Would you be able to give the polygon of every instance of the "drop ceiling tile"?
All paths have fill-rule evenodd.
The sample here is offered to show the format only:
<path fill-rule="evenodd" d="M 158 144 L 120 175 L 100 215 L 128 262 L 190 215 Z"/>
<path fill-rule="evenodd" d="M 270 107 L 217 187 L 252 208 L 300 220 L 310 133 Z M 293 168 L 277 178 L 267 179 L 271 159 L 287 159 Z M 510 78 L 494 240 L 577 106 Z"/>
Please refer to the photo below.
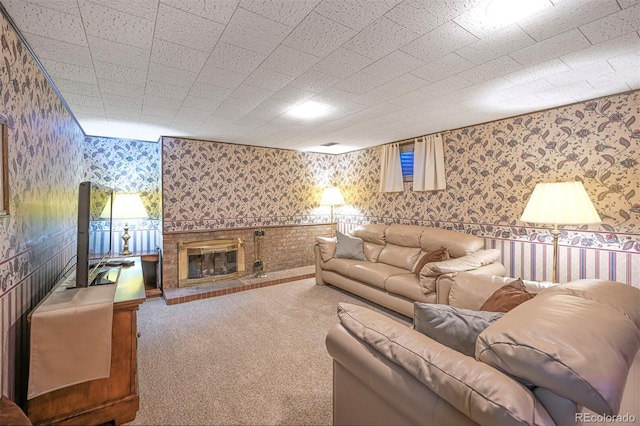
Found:
<path fill-rule="evenodd" d="M 80 16 L 76 14 L 65 13 L 54 9 L 27 2 L 20 0 L 3 0 L 2 3 L 24 35 L 35 34 L 40 36 L 83 46 L 87 46 L 87 41 L 85 35 Z"/>
<path fill-rule="evenodd" d="M 168 98 L 178 100 L 183 100 L 186 96 L 190 88 L 163 83 L 152 81 L 148 81 L 145 90 L 145 95 L 149 95 Z"/>
<path fill-rule="evenodd" d="M 239 6 L 255 13 L 288 26 L 294 27 L 307 16 L 321 0 L 298 0 L 294 1 L 288 0 L 242 0 Z"/>
<path fill-rule="evenodd" d="M 258 105 L 276 92 L 270 90 L 258 88 L 253 86 L 242 84 L 231 93 L 230 97 L 249 101 Z"/>
<path fill-rule="evenodd" d="M 162 3 L 172 7 L 222 24 L 226 24 L 230 19 L 240 0 L 208 1 L 195 1 L 173 0 L 161 0 Z"/>
<path fill-rule="evenodd" d="M 39 59 L 51 59 L 59 62 L 77 65 L 89 68 L 93 67 L 90 51 L 88 47 L 39 36 L 34 34 L 28 34 L 28 45 L 36 52 Z"/>
<path fill-rule="evenodd" d="M 518 22 L 518 26 L 537 41 L 541 41 L 564 32 L 575 28 L 621 10 L 616 1 L 617 0 L 567 0 L 553 7 L 553 15 L 547 10 Z"/>
<path fill-rule="evenodd" d="M 288 46 L 318 57 L 323 57 L 332 52 L 345 42 L 354 36 L 356 32 L 340 24 L 322 16 L 316 13 L 311 13 L 290 33 L 283 43 Z"/>
<path fill-rule="evenodd" d="M 200 82 L 195 82 L 190 91 L 188 95 L 216 101 L 220 101 L 220 102 L 230 95 L 232 90 L 227 88 L 222 87 L 208 84 Z"/>
<path fill-rule="evenodd" d="M 451 76 L 451 77 L 429 85 L 417 91 L 422 94 L 426 97 L 431 96 L 435 96 L 446 95 L 451 89 L 451 87 L 455 87 L 459 90 L 472 85 L 471 82 L 459 76 Z"/>
<path fill-rule="evenodd" d="M 631 7 L 584 25 L 579 28 L 591 43 L 596 44 L 633 32 L 640 30 L 640 3 L 639 5 Z"/>
<path fill-rule="evenodd" d="M 339 48 L 327 56 L 315 65 L 312 69 L 339 78 L 345 78 L 361 70 L 372 63 L 373 63 L 373 60 L 364 56 L 343 48 Z"/>
<path fill-rule="evenodd" d="M 354 37 L 343 44 L 343 47 L 374 60 L 378 60 L 415 39 L 417 35 L 396 23 L 386 18 L 382 17 L 360 32 Z"/>
<path fill-rule="evenodd" d="M 600 77 L 600 76 L 609 74 L 615 71 L 606 60 L 602 60 L 602 61 L 591 63 L 582 67 L 579 67 L 563 73 L 556 74 L 546 78 L 547 81 L 555 86 L 564 86 L 576 81 L 594 79 Z"/>
<path fill-rule="evenodd" d="M 190 88 L 196 80 L 198 73 L 177 68 L 175 68 L 159 64 L 154 64 L 149 68 L 148 75 L 148 79 L 152 81 L 163 82 L 179 86 Z"/>
<path fill-rule="evenodd" d="M 207 61 L 207 65 L 211 65 L 220 68 L 248 75 L 252 72 L 264 61 L 267 56 L 259 53 L 219 41 Z"/>
<path fill-rule="evenodd" d="M 279 116 L 291 109 L 295 105 L 281 101 L 271 98 L 265 100 L 256 107 L 252 112 L 266 117 L 270 117 L 274 118 Z"/>
<path fill-rule="evenodd" d="M 636 53 L 632 53 L 618 56 L 608 59 L 608 62 L 612 67 L 615 71 L 623 72 L 626 70 L 640 70 L 640 50 Z"/>
<path fill-rule="evenodd" d="M 294 85 L 290 84 L 289 85 L 280 90 L 272 95 L 271 99 L 277 100 L 292 104 L 298 104 L 310 99 L 316 94 L 316 92 L 293 86 Z"/>
<path fill-rule="evenodd" d="M 245 48 L 252 51 L 268 55 L 283 41 L 290 32 L 292 28 L 241 8 L 238 8 L 233 15 L 220 39 L 222 41 L 234 45 Z"/>
<path fill-rule="evenodd" d="M 400 50 L 404 52 L 428 62 L 434 61 L 467 45 L 479 39 L 451 21 L 420 37 L 400 48 Z"/>
<path fill-rule="evenodd" d="M 97 77 L 102 80 L 106 80 L 114 82 L 129 84 L 136 86 L 140 86 L 144 87 L 146 80 L 147 70 L 134 68 L 121 65 L 102 62 L 94 59 L 95 71 Z"/>
<path fill-rule="evenodd" d="M 154 41 L 150 59 L 153 64 L 166 64 L 176 68 L 194 72 L 200 72 L 205 64 L 209 55 L 208 53 L 199 50 L 193 49 L 163 40 L 155 39 Z"/>
<path fill-rule="evenodd" d="M 626 9 L 636 5 L 640 4 L 640 0 L 619 0 L 619 2 L 623 9 Z"/>
<path fill-rule="evenodd" d="M 520 70 L 524 67 L 509 56 L 504 56 L 483 64 L 458 74 L 461 77 L 473 83 L 477 83 Z"/>
<path fill-rule="evenodd" d="M 233 111 L 236 113 L 241 113 L 241 115 L 237 116 L 236 119 L 252 110 L 261 103 L 261 100 L 251 99 L 243 99 L 232 97 L 230 96 L 224 100 L 220 106 L 216 111 L 217 112 L 225 110 L 228 111 Z"/>
<path fill-rule="evenodd" d="M 131 84 L 118 82 L 114 81 L 106 80 L 99 78 L 98 82 L 100 89 L 103 94 L 110 94 L 126 96 L 143 99 L 144 95 L 144 86 L 140 86 Z"/>
<path fill-rule="evenodd" d="M 138 120 L 141 114 L 141 107 L 125 107 L 120 105 L 104 104 L 105 113 L 108 118 L 114 119 L 127 118 L 134 119 Z"/>
<path fill-rule="evenodd" d="M 103 106 L 98 107 L 94 107 L 82 105 L 78 105 L 69 103 L 69 105 L 74 113 L 75 114 L 89 116 L 87 115 L 94 116 L 106 116 Z"/>
<path fill-rule="evenodd" d="M 366 1 L 323 0 L 314 10 L 316 12 L 332 20 L 357 31 L 361 31 L 374 22 L 392 8 L 403 0 L 388 0 Z"/>
<path fill-rule="evenodd" d="M 94 61 L 106 62 L 147 71 L 149 63 L 150 50 L 140 48 L 90 36 L 87 37 L 91 51 L 92 57 Z"/>
<path fill-rule="evenodd" d="M 361 71 L 335 85 L 334 87 L 341 90 L 358 95 L 361 95 L 389 81 L 386 76 L 372 75 L 362 71 Z"/>
<path fill-rule="evenodd" d="M 248 85 L 270 90 L 275 92 L 281 89 L 294 80 L 294 77 L 276 72 L 260 67 L 253 72 L 243 83 Z"/>
<path fill-rule="evenodd" d="M 587 47 L 591 44 L 578 29 L 574 29 L 529 46 L 511 53 L 510 56 L 525 66 L 531 66 L 569 53 Z"/>
<path fill-rule="evenodd" d="M 105 7 L 134 15 L 148 20 L 155 21 L 158 7 L 158 0 L 137 0 L 133 1 L 129 0 L 88 0 L 100 4 Z M 55 0 L 56 4 L 59 0 Z"/>
<path fill-rule="evenodd" d="M 411 71 L 411 74 L 415 75 L 431 83 L 444 79 L 452 75 L 459 73 L 475 66 L 476 65 L 455 53 L 451 53 L 443 57 Z"/>
<path fill-rule="evenodd" d="M 97 80 L 93 68 L 84 67 L 72 64 L 67 64 L 48 59 L 43 59 L 41 62 L 49 75 L 53 78 L 58 78 L 56 77 L 67 79 L 73 81 L 78 81 L 82 83 L 97 84 Z"/>
<path fill-rule="evenodd" d="M 288 85 L 311 92 L 319 93 L 336 84 L 340 79 L 329 75 L 312 70 L 309 70 L 293 81 Z"/>
<path fill-rule="evenodd" d="M 384 103 L 389 100 L 394 98 L 398 96 L 398 93 L 395 92 L 391 93 L 376 89 L 373 89 L 362 94 L 353 96 L 353 102 L 368 106 L 377 106 Z"/>
<path fill-rule="evenodd" d="M 162 127 L 167 126 L 170 124 L 170 120 L 164 117 L 162 117 L 151 115 L 145 114 L 141 114 L 140 119 L 141 124 L 143 123 L 150 126 Z"/>
<path fill-rule="evenodd" d="M 59 12 L 80 16 L 80 9 L 79 11 L 77 0 L 58 0 L 54 1 L 48 0 L 29 0 L 28 2 L 47 8 L 55 10 Z M 3 2 L 7 8 L 6 4 L 12 2 L 3 1 Z"/>
<path fill-rule="evenodd" d="M 368 74 L 382 78 L 386 82 L 418 68 L 424 65 L 424 62 L 419 59 L 401 51 L 395 51 L 363 69 L 362 71 Z"/>
<path fill-rule="evenodd" d="M 523 84 L 567 71 L 572 69 L 557 57 L 546 62 L 527 67 L 515 72 L 509 73 L 502 76 L 505 79 L 517 85 Z"/>
<path fill-rule="evenodd" d="M 614 72 L 609 74 L 604 75 L 594 78 L 586 80 L 594 89 L 601 89 L 605 91 L 609 94 L 619 93 L 630 90 L 630 88 L 625 82 L 621 82 L 619 73 Z M 640 78 L 640 76 L 636 76 L 636 78 Z"/>
<path fill-rule="evenodd" d="M 457 54 L 466 59 L 477 64 L 482 64 L 533 44 L 537 42 L 516 25 L 512 25 L 477 41 L 472 43 L 456 51 Z"/>
<path fill-rule="evenodd" d="M 154 38 L 171 42 L 188 48 L 210 53 L 213 49 L 224 29 L 224 25 L 169 6 L 161 2 L 158 10 L 158 14 L 154 36 Z"/>
<path fill-rule="evenodd" d="M 65 100 L 70 104 L 90 107 L 95 108 L 101 108 L 103 105 L 102 99 L 99 97 L 95 97 L 79 94 L 75 94 L 69 93 L 65 95 Z"/>
<path fill-rule="evenodd" d="M 280 45 L 276 49 L 261 65 L 261 67 L 283 74 L 295 77 L 299 76 L 308 70 L 320 60 L 320 58 L 284 45 Z"/>
<path fill-rule="evenodd" d="M 164 125 L 169 125 L 175 114 L 175 111 L 151 105 L 143 105 L 141 113 L 141 117 L 150 116 L 157 117 L 157 120 L 160 121 L 164 120 Z"/>
<path fill-rule="evenodd" d="M 142 106 L 142 98 L 138 97 L 131 97 L 122 95 L 110 94 L 106 93 L 102 95 L 102 99 L 104 103 L 106 109 L 106 105 L 119 106 L 129 108 L 136 108 L 140 110 Z"/>
<path fill-rule="evenodd" d="M 384 15 L 387 18 L 408 29 L 418 35 L 423 35 L 442 25 L 451 18 L 445 18 L 436 14 L 432 13 L 434 4 L 431 0 L 407 0 L 399 4 Z"/>
<path fill-rule="evenodd" d="M 393 93 L 397 95 L 401 95 L 420 88 L 426 86 L 429 82 L 423 79 L 411 74 L 405 74 L 399 77 L 398 77 L 393 80 L 378 87 L 377 89 L 389 93 Z"/>
<path fill-rule="evenodd" d="M 84 0 L 80 0 L 79 4 L 82 12 L 82 19 L 87 36 L 88 35 L 112 41 L 145 49 L 150 49 L 154 31 L 154 21 L 141 18 L 138 16 L 105 7 L 99 4 Z"/>
<path fill-rule="evenodd" d="M 196 81 L 198 82 L 205 83 L 230 89 L 234 89 L 242 83 L 247 77 L 246 75 L 206 65 L 200 73 Z"/>
<path fill-rule="evenodd" d="M 211 112 L 206 110 L 196 108 L 188 107 L 183 105 L 177 112 L 172 123 L 178 123 L 176 122 L 196 124 L 198 127 L 205 120 L 207 119 Z"/>
<path fill-rule="evenodd" d="M 84 83 L 77 81 L 70 80 L 60 77 L 52 77 L 55 85 L 61 93 L 78 94 L 85 95 L 95 97 L 100 97 L 100 87 L 96 84 L 88 83 Z"/>
<path fill-rule="evenodd" d="M 534 95 L 539 92 L 553 89 L 555 87 L 550 83 L 543 79 L 537 80 L 527 83 L 502 90 L 496 93 L 501 96 L 507 99 L 511 99 L 529 95 Z"/>
<path fill-rule="evenodd" d="M 215 100 L 209 99 L 188 95 L 183 102 L 182 106 L 185 107 L 198 109 L 202 110 L 211 111 L 215 110 L 222 102 L 222 100 Z"/>
<path fill-rule="evenodd" d="M 580 67 L 600 60 L 640 51 L 640 38 L 636 32 L 632 32 L 616 38 L 572 52 L 568 54 L 561 56 L 561 60 L 572 68 Z"/>
<path fill-rule="evenodd" d="M 536 96 L 555 105 L 559 105 L 567 103 L 567 98 L 571 99 L 575 101 L 580 100 L 585 92 L 592 90 L 594 89 L 585 81 L 578 81 L 565 86 L 557 87 L 546 91 L 538 92 Z"/>
<path fill-rule="evenodd" d="M 143 101 L 143 106 L 151 106 L 161 108 L 168 111 L 171 111 L 175 114 L 181 105 L 183 101 L 146 94 Z"/>

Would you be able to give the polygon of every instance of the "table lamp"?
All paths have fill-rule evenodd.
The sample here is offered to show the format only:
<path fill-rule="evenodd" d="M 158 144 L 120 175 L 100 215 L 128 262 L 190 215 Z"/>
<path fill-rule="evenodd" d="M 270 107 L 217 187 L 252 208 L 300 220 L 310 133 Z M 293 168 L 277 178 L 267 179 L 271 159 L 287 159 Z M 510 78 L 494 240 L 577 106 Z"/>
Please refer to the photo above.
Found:
<path fill-rule="evenodd" d="M 334 221 L 334 215 L 333 217 L 334 210 L 334 206 L 339 205 L 344 205 L 345 201 L 338 187 L 330 187 L 324 189 L 321 197 L 320 206 L 331 206 L 331 214 L 330 218 L 331 224 L 331 236 L 335 236 Z"/>
<path fill-rule="evenodd" d="M 140 195 L 136 193 L 116 193 L 114 196 L 112 219 L 121 219 L 125 220 L 124 229 L 124 233 L 122 237 L 123 243 L 122 250 L 119 255 L 126 256 L 130 256 L 132 253 L 129 248 L 129 241 L 131 237 L 128 232 L 129 228 L 127 220 L 130 219 L 137 219 L 148 218 L 149 216 L 144 206 Z"/>
<path fill-rule="evenodd" d="M 520 220 L 526 222 L 541 224 L 550 224 L 554 227 L 551 231 L 553 238 L 553 271 L 552 282 L 558 282 L 557 265 L 558 237 L 560 233 L 558 229 L 558 224 L 572 225 L 601 223 L 601 220 L 583 185 L 579 180 L 570 182 L 538 183 L 531 195 Z"/>

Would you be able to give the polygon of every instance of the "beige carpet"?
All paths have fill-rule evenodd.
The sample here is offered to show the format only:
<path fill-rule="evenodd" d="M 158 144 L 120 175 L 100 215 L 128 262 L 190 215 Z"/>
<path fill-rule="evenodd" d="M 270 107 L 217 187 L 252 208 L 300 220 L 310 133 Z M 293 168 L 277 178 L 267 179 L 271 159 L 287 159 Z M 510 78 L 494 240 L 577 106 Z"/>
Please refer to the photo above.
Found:
<path fill-rule="evenodd" d="M 323 425 L 332 423 L 332 361 L 326 350 L 324 340 L 330 327 L 338 321 L 336 313 L 337 303 L 342 301 L 371 307 L 409 325 L 408 319 L 329 286 L 316 286 L 313 278 L 229 295 L 168 306 L 159 299 L 148 300 L 139 308 L 138 325 L 141 336 L 138 343 L 138 370 L 140 410 L 133 424 L 148 425 L 231 425 L 240 424 L 263 425 Z"/>

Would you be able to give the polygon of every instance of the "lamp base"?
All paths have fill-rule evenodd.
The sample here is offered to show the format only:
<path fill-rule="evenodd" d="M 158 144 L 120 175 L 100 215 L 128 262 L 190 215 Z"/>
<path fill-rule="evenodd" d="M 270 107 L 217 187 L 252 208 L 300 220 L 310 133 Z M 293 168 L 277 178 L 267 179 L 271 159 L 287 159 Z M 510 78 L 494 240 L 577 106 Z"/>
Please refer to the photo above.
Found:
<path fill-rule="evenodd" d="M 122 237 L 123 243 L 122 250 L 119 254 L 123 256 L 128 256 L 132 255 L 132 253 L 129 248 L 128 241 L 129 241 L 131 237 L 128 233 L 129 228 L 127 223 L 126 225 L 125 223 L 124 229 L 124 233 Z"/>

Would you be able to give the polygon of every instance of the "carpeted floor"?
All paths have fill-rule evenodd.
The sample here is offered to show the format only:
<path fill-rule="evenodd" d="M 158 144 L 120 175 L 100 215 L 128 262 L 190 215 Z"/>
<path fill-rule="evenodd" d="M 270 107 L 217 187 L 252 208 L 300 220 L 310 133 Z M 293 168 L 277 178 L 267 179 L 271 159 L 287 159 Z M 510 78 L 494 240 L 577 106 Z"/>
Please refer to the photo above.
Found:
<path fill-rule="evenodd" d="M 329 286 L 316 286 L 313 278 L 177 305 L 167 306 L 159 299 L 148 300 L 139 308 L 138 325 L 141 336 L 138 342 L 138 371 L 140 410 L 133 424 L 146 425 L 233 425 L 240 424 L 263 425 L 323 425 L 332 423 L 332 361 L 326 350 L 324 341 L 327 331 L 337 320 L 336 305 L 342 301 L 371 307 L 408 325 L 409 319 Z"/>

